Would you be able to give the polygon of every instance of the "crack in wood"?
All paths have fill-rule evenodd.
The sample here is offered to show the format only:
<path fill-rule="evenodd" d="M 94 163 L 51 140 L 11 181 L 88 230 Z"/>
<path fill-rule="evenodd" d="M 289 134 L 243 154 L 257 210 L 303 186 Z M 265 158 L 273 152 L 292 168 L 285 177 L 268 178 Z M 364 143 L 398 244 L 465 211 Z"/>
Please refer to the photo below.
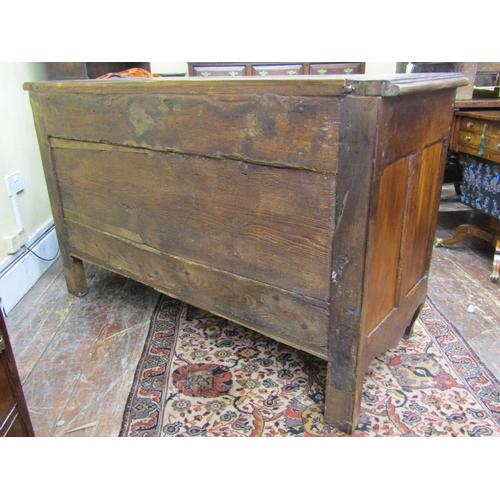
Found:
<path fill-rule="evenodd" d="M 118 151 L 147 154 L 148 152 L 155 153 L 173 154 L 188 157 L 206 158 L 222 160 L 228 160 L 242 162 L 255 165 L 296 170 L 302 170 L 311 171 L 317 173 L 337 175 L 337 170 L 327 170 L 319 168 L 308 167 L 303 165 L 296 165 L 280 162 L 257 160 L 251 158 L 245 155 L 237 153 L 229 153 L 201 154 L 185 151 L 175 148 L 157 148 L 150 146 L 141 145 L 134 142 L 118 144 L 103 140 L 99 142 L 89 141 L 59 136 L 50 136 L 51 147 L 58 149 L 91 149 L 107 151 Z"/>

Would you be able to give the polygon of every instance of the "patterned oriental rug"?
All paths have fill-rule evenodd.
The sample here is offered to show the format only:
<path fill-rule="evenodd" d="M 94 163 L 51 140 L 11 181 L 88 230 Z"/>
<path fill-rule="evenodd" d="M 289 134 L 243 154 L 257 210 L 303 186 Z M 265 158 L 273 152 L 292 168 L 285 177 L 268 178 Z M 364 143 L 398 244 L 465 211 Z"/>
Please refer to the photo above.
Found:
<path fill-rule="evenodd" d="M 182 436 L 290 436 L 309 437 L 346 436 L 324 422 L 323 413 L 326 361 L 287 346 L 240 326 L 171 298 L 162 296 L 152 318 L 149 332 L 124 413 L 120 436 L 146 436 L 159 437 Z M 459 333 L 428 299 L 410 339 L 401 341 L 397 347 L 378 357 L 372 362 L 365 377 L 361 412 L 358 427 L 352 436 L 500 436 L 500 384 L 476 356 Z"/>

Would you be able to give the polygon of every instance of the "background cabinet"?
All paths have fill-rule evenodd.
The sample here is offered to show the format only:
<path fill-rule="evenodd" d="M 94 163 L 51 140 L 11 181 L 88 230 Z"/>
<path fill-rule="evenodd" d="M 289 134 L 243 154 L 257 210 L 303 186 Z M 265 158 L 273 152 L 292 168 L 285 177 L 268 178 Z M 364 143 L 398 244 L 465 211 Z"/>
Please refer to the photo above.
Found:
<path fill-rule="evenodd" d="M 23 392 L 7 330 L 2 312 L 0 310 L 0 437 L 23 437 L 34 436 L 34 433 L 25 399 Z"/>
<path fill-rule="evenodd" d="M 317 63 L 307 62 L 282 63 L 260 62 L 190 62 L 188 65 L 189 76 L 216 77 L 226 77 L 231 76 L 235 77 L 248 76 L 276 76 L 299 75 L 365 74 L 365 62 L 321 62 Z"/>

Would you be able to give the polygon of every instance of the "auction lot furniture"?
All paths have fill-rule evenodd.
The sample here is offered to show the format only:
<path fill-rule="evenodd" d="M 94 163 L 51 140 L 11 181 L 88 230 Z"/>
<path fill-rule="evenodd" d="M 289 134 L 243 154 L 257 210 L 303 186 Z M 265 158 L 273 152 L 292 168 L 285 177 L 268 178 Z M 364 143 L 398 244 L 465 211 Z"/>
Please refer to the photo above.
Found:
<path fill-rule="evenodd" d="M 475 210 L 470 216 L 468 222 L 458 227 L 455 236 L 446 240 L 439 239 L 435 241 L 439 245 L 451 245 L 462 241 L 466 236 L 471 235 L 478 237 L 492 244 L 495 249 L 491 279 L 495 282 L 499 279 L 500 265 L 500 109 L 478 109 L 471 111 L 455 111 L 454 128 L 450 149 L 460 153 L 462 168 L 461 201 Z"/>
<path fill-rule="evenodd" d="M 455 89 L 468 81 L 460 74 L 415 75 L 331 77 L 172 78 L 101 80 L 26 83 L 29 92 L 69 291 L 78 296 L 87 293 L 82 261 L 92 262 L 328 361 L 325 421 L 349 433 L 356 426 L 365 371 L 374 356 L 397 344 L 403 335 L 409 332 L 425 300 Z"/>

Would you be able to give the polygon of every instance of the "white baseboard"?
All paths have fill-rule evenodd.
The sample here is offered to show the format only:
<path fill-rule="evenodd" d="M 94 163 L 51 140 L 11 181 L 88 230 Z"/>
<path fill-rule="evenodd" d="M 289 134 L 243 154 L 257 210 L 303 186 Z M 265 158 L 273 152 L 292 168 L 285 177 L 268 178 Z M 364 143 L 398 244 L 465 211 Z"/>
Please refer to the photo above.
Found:
<path fill-rule="evenodd" d="M 8 314 L 37 281 L 50 267 L 55 261 L 48 262 L 40 259 L 24 248 L 23 248 L 15 254 L 4 260 L 0 265 L 0 296 L 4 310 Z M 51 259 L 56 255 L 58 248 L 58 243 L 53 222 L 50 222 L 28 241 L 27 246 L 33 250 L 36 254 L 44 258 Z"/>

